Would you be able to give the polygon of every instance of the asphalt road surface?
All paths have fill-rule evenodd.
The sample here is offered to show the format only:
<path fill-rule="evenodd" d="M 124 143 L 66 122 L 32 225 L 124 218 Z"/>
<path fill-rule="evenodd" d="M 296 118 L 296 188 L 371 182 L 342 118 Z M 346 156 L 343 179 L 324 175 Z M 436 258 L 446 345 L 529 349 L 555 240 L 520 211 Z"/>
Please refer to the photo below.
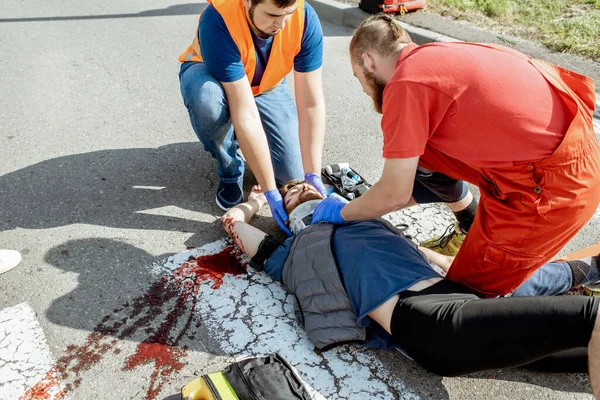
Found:
<path fill-rule="evenodd" d="M 298 370 L 303 379 L 315 390 L 315 399 L 590 399 L 589 381 L 584 374 L 541 374 L 522 369 L 488 372 L 460 378 L 441 378 L 427 372 L 395 351 L 373 351 L 351 345 L 323 353 L 315 352 L 303 332 L 293 320 L 290 297 L 267 276 L 240 267 L 240 257 L 228 243 L 218 221 L 221 212 L 214 203 L 217 179 L 215 164 L 195 138 L 179 93 L 177 56 L 190 44 L 202 3 L 179 4 L 166 0 L 97 1 L 86 0 L 78 2 L 5 0 L 0 6 L 0 246 L 22 251 L 23 264 L 0 277 L 0 399 L 70 398 L 75 399 L 166 399 L 197 375 L 220 369 L 238 357 L 280 351 Z M 323 21 L 325 40 L 324 80 L 328 123 L 324 163 L 347 161 L 373 182 L 382 169 L 380 120 L 352 74 L 346 51 L 351 30 Z M 407 222 L 417 240 L 442 232 L 452 220 L 444 207 L 419 207 L 389 217 L 395 222 Z M 600 241 L 600 218 L 596 216 L 564 252 Z M 255 223 L 265 229 L 274 229 L 274 223 L 265 209 Z"/>

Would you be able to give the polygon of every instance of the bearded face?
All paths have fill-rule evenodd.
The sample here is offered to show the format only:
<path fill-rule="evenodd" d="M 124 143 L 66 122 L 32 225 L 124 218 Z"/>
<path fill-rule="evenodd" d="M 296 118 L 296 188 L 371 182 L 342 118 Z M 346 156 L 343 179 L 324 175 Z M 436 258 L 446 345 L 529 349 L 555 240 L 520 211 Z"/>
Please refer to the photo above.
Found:
<path fill-rule="evenodd" d="M 298 199 L 298 201 L 296 206 L 312 200 L 323 200 L 323 196 L 318 192 L 314 190 L 308 190 L 299 194 Z M 290 212 L 294 210 L 289 211 Z"/>
<path fill-rule="evenodd" d="M 298 205 L 311 200 L 323 200 L 323 196 L 310 184 L 308 182 L 290 181 L 282 186 L 283 193 L 282 193 L 285 209 L 288 214 L 292 212 Z"/>
<path fill-rule="evenodd" d="M 381 114 L 382 113 L 383 97 L 383 93 L 385 88 L 385 84 L 381 79 L 358 63 L 353 63 L 352 68 L 355 76 L 359 81 L 362 87 L 364 93 L 368 95 L 373 100 L 373 104 L 376 111 Z"/>
<path fill-rule="evenodd" d="M 363 71 L 366 84 L 368 86 L 369 96 L 372 98 L 375 110 L 380 114 L 382 114 L 383 98 L 383 93 L 386 85 L 381 79 L 377 77 L 372 73 L 366 70 Z"/>

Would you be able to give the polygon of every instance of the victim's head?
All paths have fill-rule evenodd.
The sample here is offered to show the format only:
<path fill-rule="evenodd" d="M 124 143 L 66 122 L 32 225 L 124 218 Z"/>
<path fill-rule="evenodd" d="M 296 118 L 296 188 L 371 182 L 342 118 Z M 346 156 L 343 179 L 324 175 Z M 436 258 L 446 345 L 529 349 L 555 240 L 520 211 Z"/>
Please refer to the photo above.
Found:
<path fill-rule="evenodd" d="M 251 28 L 258 37 L 265 39 L 274 36 L 282 30 L 289 21 L 296 10 L 298 5 L 296 0 L 244 0 L 244 4 L 246 9 L 247 18 Z"/>
<path fill-rule="evenodd" d="M 285 183 L 279 190 L 283 199 L 285 210 L 289 214 L 302 203 L 312 200 L 323 200 L 323 197 L 309 182 L 292 180 Z"/>
<path fill-rule="evenodd" d="M 387 14 L 379 14 L 368 18 L 360 24 L 354 34 L 349 46 L 349 50 L 353 73 L 360 83 L 365 94 L 372 98 L 375 110 L 382 114 L 383 98 L 383 92 L 394 70 L 400 52 L 408 43 L 412 43 L 411 38 L 394 17 Z"/>

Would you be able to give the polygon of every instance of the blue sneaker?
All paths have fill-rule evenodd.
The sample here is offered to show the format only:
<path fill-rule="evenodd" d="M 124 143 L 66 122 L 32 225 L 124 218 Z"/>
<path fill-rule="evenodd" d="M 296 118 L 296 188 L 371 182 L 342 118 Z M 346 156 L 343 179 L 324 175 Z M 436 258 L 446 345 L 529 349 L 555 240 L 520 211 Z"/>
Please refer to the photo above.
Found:
<path fill-rule="evenodd" d="M 242 181 L 238 181 L 240 182 L 228 183 L 220 182 L 217 193 L 216 198 L 216 203 L 222 210 L 226 211 L 238 204 L 242 203 L 244 199 L 242 187 Z"/>

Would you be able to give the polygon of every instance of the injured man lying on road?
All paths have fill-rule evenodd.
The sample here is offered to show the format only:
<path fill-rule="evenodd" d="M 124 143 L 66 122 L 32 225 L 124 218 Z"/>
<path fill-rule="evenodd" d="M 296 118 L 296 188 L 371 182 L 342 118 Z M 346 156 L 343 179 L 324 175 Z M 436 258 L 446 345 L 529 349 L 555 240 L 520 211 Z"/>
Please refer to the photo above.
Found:
<path fill-rule="evenodd" d="M 440 375 L 453 376 L 494 369 L 519 366 L 558 357 L 567 350 L 578 349 L 582 363 L 588 363 L 594 394 L 600 397 L 600 322 L 597 317 L 600 298 L 581 296 L 510 297 L 487 299 L 481 298 L 467 288 L 445 279 L 430 266 L 430 261 L 445 269 L 451 266 L 448 258 L 425 249 L 419 249 L 395 227 L 383 219 L 377 219 L 340 225 L 325 223 L 310 225 L 310 212 L 323 199 L 317 190 L 306 182 L 289 182 L 280 189 L 294 235 L 281 243 L 248 223 L 267 201 L 258 187 L 254 187 L 247 201 L 229 210 L 221 219 L 225 229 L 242 251 L 252 258 L 251 266 L 258 270 L 263 270 L 285 286 L 295 297 L 296 317 L 315 346 L 323 350 L 347 343 L 357 343 L 379 348 L 397 347 L 429 371 Z"/>

